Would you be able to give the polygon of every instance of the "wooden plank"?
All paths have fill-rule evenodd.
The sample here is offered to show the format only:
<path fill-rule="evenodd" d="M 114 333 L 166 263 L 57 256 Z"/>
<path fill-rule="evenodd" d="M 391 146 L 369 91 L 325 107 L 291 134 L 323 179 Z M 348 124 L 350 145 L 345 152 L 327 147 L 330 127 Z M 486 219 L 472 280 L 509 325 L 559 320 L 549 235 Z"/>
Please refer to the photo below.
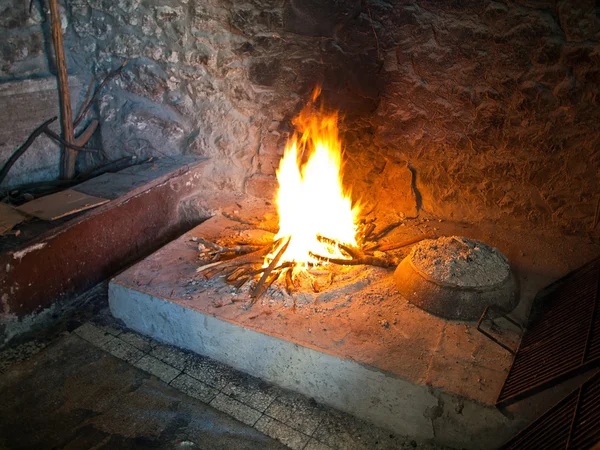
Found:
<path fill-rule="evenodd" d="M 107 203 L 108 199 L 93 196 L 73 190 L 69 189 L 63 191 L 33 200 L 18 207 L 20 211 L 47 221 L 54 220 Z"/>
<path fill-rule="evenodd" d="M 0 203 L 0 235 L 12 229 L 16 225 L 24 221 L 27 217 L 19 211 L 9 205 L 4 203 Z"/>
<path fill-rule="evenodd" d="M 124 195 L 137 188 L 146 184 L 147 180 L 145 177 L 128 174 L 114 173 L 106 173 L 99 176 L 72 187 L 73 190 L 93 196 L 110 199 L 115 199 Z"/>

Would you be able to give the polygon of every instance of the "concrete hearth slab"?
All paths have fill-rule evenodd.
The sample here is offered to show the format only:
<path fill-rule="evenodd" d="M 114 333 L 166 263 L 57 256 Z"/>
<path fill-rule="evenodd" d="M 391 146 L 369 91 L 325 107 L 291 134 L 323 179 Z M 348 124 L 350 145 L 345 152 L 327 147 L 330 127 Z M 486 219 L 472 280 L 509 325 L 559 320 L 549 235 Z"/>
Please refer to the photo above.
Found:
<path fill-rule="evenodd" d="M 42 326 L 48 326 L 73 306 L 78 294 L 105 280 L 133 262 L 155 250 L 207 216 L 201 211 L 185 211 L 179 206 L 187 197 L 195 197 L 205 179 L 207 160 L 188 156 L 181 156 L 144 162 L 114 174 L 106 174 L 74 186 L 71 190 L 112 200 L 100 206 L 51 221 L 31 220 L 18 224 L 18 233 L 1 236 L 0 245 L 0 347 Z"/>
<path fill-rule="evenodd" d="M 391 273 L 382 269 L 364 268 L 352 269 L 361 273 L 361 281 L 345 291 L 324 292 L 316 297 L 316 302 L 297 302 L 294 307 L 274 294 L 268 295 L 250 307 L 247 295 L 217 280 L 204 281 L 196 275 L 198 249 L 192 238 L 198 236 L 213 240 L 219 237 L 240 235 L 248 226 L 217 216 L 205 222 L 116 277 L 110 284 L 109 300 L 112 313 L 129 327 L 154 338 L 213 358 L 242 371 L 302 394 L 396 432 L 455 446 L 477 448 L 499 445 L 523 425 L 524 419 L 509 420 L 492 406 L 511 361 L 511 355 L 478 333 L 470 323 L 449 322 L 431 315 L 411 305 L 396 292 Z"/>

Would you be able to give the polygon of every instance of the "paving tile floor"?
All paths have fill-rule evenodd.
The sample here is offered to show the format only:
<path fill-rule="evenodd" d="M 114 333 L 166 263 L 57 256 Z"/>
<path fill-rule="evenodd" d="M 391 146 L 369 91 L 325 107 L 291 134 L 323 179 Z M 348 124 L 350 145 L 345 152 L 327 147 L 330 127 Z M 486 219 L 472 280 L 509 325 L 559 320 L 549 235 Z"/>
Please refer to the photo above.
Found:
<path fill-rule="evenodd" d="M 246 425 L 166 384 L 158 378 L 135 367 L 126 361 L 139 356 L 118 338 L 103 339 L 88 325 L 77 333 L 68 333 L 48 344 L 45 349 L 27 360 L 8 368 L 0 377 L 0 449 L 30 449 L 35 450 L 58 449 L 180 449 L 225 450 L 235 449 L 256 450 L 285 450 L 284 445 L 253 427 Z M 83 334 L 104 343 L 102 349 L 81 338 Z M 154 371 L 164 376 L 164 367 L 160 365 Z M 140 361 L 149 356 L 141 353 Z M 109 350 L 120 357 L 108 354 Z"/>
<path fill-rule="evenodd" d="M 440 448 L 428 443 L 418 443 L 410 438 L 398 435 L 366 423 L 351 416 L 319 404 L 313 400 L 277 387 L 228 367 L 212 359 L 157 342 L 123 327 L 113 318 L 108 309 L 104 309 L 90 320 L 74 330 L 73 334 L 122 361 L 133 368 L 140 369 L 170 387 L 227 415 L 239 422 L 254 429 L 293 450 L 326 450 L 330 449 L 351 450 L 383 449 L 388 450 L 421 448 L 426 449 Z M 24 351 L 28 355 L 42 349 L 37 348 Z M 0 373 L 7 368 L 0 367 Z"/>

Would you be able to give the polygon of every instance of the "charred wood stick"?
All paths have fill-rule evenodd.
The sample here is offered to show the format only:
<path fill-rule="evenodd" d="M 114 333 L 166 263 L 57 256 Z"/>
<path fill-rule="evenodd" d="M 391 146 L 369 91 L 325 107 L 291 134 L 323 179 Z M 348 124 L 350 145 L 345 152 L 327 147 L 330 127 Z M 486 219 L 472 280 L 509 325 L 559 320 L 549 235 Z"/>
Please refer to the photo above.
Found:
<path fill-rule="evenodd" d="M 251 277 L 247 276 L 242 276 L 244 277 L 241 277 L 233 283 L 232 284 L 236 289 L 240 289 L 243 285 L 249 281 Z"/>
<path fill-rule="evenodd" d="M 385 252 L 405 247 L 419 242 L 426 239 L 436 239 L 437 235 L 431 233 L 425 234 L 414 237 L 400 242 L 385 244 L 381 245 L 376 249 L 382 252 Z"/>
<path fill-rule="evenodd" d="M 226 278 L 240 268 L 251 269 L 254 265 L 259 262 L 246 263 L 238 265 L 227 265 L 221 264 L 208 270 L 204 272 L 204 276 L 207 280 L 216 276 L 225 276 Z M 224 261 L 216 261 L 219 262 L 226 262 Z"/>
<path fill-rule="evenodd" d="M 241 255 L 254 252 L 263 248 L 265 246 L 249 245 L 230 247 L 223 247 L 211 242 L 201 238 L 195 237 L 195 241 L 200 243 L 206 247 L 208 247 L 216 252 L 218 254 L 215 256 L 219 256 L 222 254 L 230 254 Z"/>
<path fill-rule="evenodd" d="M 344 250 L 343 244 L 340 242 L 334 239 L 329 238 L 321 235 L 317 235 L 317 240 L 322 243 L 339 249 Z"/>
<path fill-rule="evenodd" d="M 226 281 L 235 281 L 240 277 L 246 274 L 249 268 L 245 267 L 240 267 L 232 271 L 226 278 Z"/>
<path fill-rule="evenodd" d="M 347 246 L 343 244 L 340 244 L 340 249 L 347 253 L 351 258 L 355 259 L 359 259 L 365 255 L 357 249 L 352 247 Z"/>
<path fill-rule="evenodd" d="M 339 245 L 339 242 L 335 240 L 321 235 L 317 235 L 316 237 L 319 242 L 336 247 Z"/>
<path fill-rule="evenodd" d="M 269 267 L 262 267 L 258 269 L 250 272 L 247 274 L 252 277 L 265 272 L 268 268 Z M 274 270 L 278 270 L 287 268 L 295 266 L 294 265 L 294 263 L 290 262 L 286 262 L 282 264 L 273 269 Z"/>
<path fill-rule="evenodd" d="M 313 290 L 313 292 L 317 293 L 321 292 L 322 288 L 323 287 L 319 284 L 318 280 L 313 278 L 311 281 L 311 286 Z"/>
<path fill-rule="evenodd" d="M 64 50 L 61 23 L 58 0 L 49 0 L 51 19 L 52 36 L 55 53 L 55 58 L 59 91 L 61 124 L 63 140 L 70 144 L 74 144 L 74 127 L 71 106 L 65 55 Z M 62 177 L 68 179 L 72 179 L 75 174 L 75 164 L 77 155 L 77 151 L 68 146 L 64 146 L 62 158 Z"/>
<path fill-rule="evenodd" d="M 210 279 L 216 276 L 223 274 L 226 270 L 230 270 L 232 268 L 226 267 L 216 267 L 218 268 L 213 268 L 209 270 L 204 272 L 203 275 L 206 279 Z"/>
<path fill-rule="evenodd" d="M 292 274 L 293 276 L 293 270 L 294 269 L 290 268 L 285 271 L 285 274 L 286 292 L 290 295 L 292 294 L 294 286 L 293 279 Z"/>
<path fill-rule="evenodd" d="M 196 270 L 196 273 L 199 273 L 207 270 L 212 267 L 214 267 L 218 265 L 223 263 L 222 261 L 219 261 L 211 263 L 198 267 Z"/>
<path fill-rule="evenodd" d="M 248 281 L 257 275 L 264 272 L 267 268 L 261 268 L 261 269 L 245 273 L 236 277 L 238 278 L 230 282 L 227 280 L 225 281 L 232 285 L 239 289 L 242 286 Z M 287 262 L 273 269 L 273 273 L 274 272 L 291 268 L 294 264 Z M 239 281 L 243 279 L 245 280 L 240 283 Z"/>
<path fill-rule="evenodd" d="M 263 293 L 267 291 L 270 286 L 274 283 L 274 281 L 278 279 L 281 273 L 281 271 L 274 269 L 271 273 L 266 280 L 262 289 L 262 291 L 259 296 L 253 298 L 252 303 L 253 305 Z"/>
<path fill-rule="evenodd" d="M 76 126 L 81 122 L 104 87 L 108 81 L 120 74 L 128 63 L 128 60 L 126 59 L 119 68 L 109 73 L 103 80 L 98 87 L 94 92 L 91 98 L 85 102 L 77 116 L 73 125 Z"/>
<path fill-rule="evenodd" d="M 349 257 L 353 257 L 352 251 L 348 249 L 350 248 L 349 247 L 333 239 L 329 238 L 319 235 L 317 235 L 317 240 L 320 242 L 337 248 L 348 255 Z"/>
<path fill-rule="evenodd" d="M 369 265 L 379 267 L 387 268 L 396 266 L 398 262 L 396 258 L 387 257 L 387 258 L 371 256 L 372 255 L 364 255 L 359 258 L 348 259 L 330 258 L 325 256 L 319 255 L 309 252 L 310 256 L 322 262 L 326 262 L 341 265 Z"/>
<path fill-rule="evenodd" d="M 230 267 L 235 267 L 247 264 L 253 264 L 261 262 L 269 250 L 271 246 L 266 246 L 256 251 L 243 255 L 237 258 L 230 260 L 213 262 L 199 267 L 196 270 L 197 274 L 216 266 L 222 265 L 224 269 Z"/>
<path fill-rule="evenodd" d="M 15 163 L 26 151 L 33 143 L 38 136 L 44 132 L 48 125 L 57 120 L 57 116 L 47 120 L 39 126 L 31 133 L 27 139 L 10 157 L 6 162 L 0 171 L 0 185 L 8 173 L 10 169 Z"/>
<path fill-rule="evenodd" d="M 358 241 L 360 245 L 361 244 L 367 241 L 368 241 L 376 227 L 376 224 L 372 222 L 366 225 L 365 226 L 360 234 Z"/>
<path fill-rule="evenodd" d="M 223 247 L 219 246 L 218 245 L 211 242 L 198 237 L 192 238 L 193 242 L 195 238 L 195 241 L 199 242 L 205 246 L 217 251 L 222 251 Z"/>
<path fill-rule="evenodd" d="M 273 270 L 277 265 L 279 261 L 285 252 L 291 240 L 291 237 L 286 237 L 282 245 L 279 249 L 277 253 L 264 272 L 252 293 L 250 294 L 253 299 L 253 303 L 264 293 L 268 286 L 266 288 L 265 285 L 267 279 Z"/>

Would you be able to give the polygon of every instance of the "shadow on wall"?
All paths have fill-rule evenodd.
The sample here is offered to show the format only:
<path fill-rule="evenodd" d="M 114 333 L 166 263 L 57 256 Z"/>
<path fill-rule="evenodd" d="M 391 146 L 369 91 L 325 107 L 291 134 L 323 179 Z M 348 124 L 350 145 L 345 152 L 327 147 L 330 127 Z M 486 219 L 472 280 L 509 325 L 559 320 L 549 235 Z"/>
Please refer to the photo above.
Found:
<path fill-rule="evenodd" d="M 417 215 L 420 209 L 446 219 L 473 221 L 503 221 L 506 225 L 558 229 L 564 232 L 600 234 L 598 211 L 600 202 L 600 109 L 596 106 L 600 87 L 599 24 L 593 2 L 567 1 L 551 8 L 487 2 L 444 3 L 424 1 L 405 3 L 348 1 L 330 4 L 326 12 L 314 1 L 288 1 L 284 15 L 286 31 L 319 38 L 319 61 L 313 79 L 323 80 L 325 101 L 345 116 L 344 127 L 348 161 L 344 180 L 373 214 L 390 222 Z"/>

